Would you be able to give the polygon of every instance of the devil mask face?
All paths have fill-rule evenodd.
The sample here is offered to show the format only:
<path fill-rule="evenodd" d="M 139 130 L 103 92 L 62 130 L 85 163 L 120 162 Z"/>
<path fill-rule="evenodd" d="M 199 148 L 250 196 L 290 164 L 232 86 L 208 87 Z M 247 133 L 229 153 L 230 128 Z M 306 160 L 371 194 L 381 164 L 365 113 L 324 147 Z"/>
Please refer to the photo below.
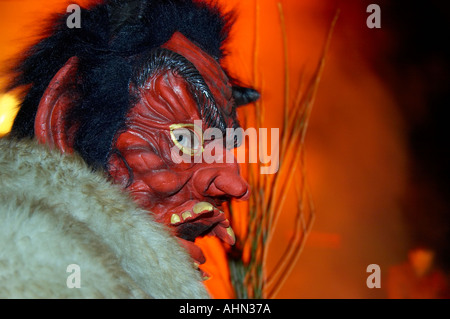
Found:
<path fill-rule="evenodd" d="M 245 198 L 248 194 L 248 184 L 240 177 L 237 163 L 213 163 L 209 161 L 193 162 L 184 162 L 175 158 L 180 153 L 172 151 L 177 148 L 189 156 L 199 155 L 205 147 L 201 132 L 209 128 L 214 127 L 222 130 L 236 126 L 232 88 L 227 77 L 216 61 L 179 33 L 175 33 L 171 40 L 161 49 L 154 50 L 147 56 L 144 64 L 137 71 L 140 75 L 132 88 L 137 101 L 127 116 L 126 130 L 118 135 L 115 144 L 115 150 L 109 162 L 109 172 L 116 182 L 121 184 L 129 190 L 133 198 L 143 207 L 154 213 L 156 220 L 170 226 L 174 233 L 198 264 L 204 263 L 205 259 L 199 248 L 192 243 L 198 236 L 215 235 L 228 244 L 234 244 L 235 238 L 229 222 L 219 207 L 226 200 L 233 198 Z M 222 144 L 214 146 L 224 148 L 222 154 L 229 152 L 220 140 L 205 142 Z M 202 127 L 194 126 L 194 123 L 202 123 Z"/>
<path fill-rule="evenodd" d="M 18 67 L 19 75 L 12 87 L 27 86 L 27 92 L 15 121 L 12 134 L 17 137 L 35 136 L 39 141 L 66 153 L 76 152 L 93 168 L 106 170 L 113 182 L 121 185 L 139 205 L 151 212 L 157 221 L 166 224 L 199 265 L 206 259 L 194 242 L 197 237 L 211 235 L 217 236 L 228 244 L 233 244 L 235 240 L 230 224 L 221 210 L 221 204 L 233 198 L 246 199 L 249 193 L 248 186 L 239 174 L 239 168 L 234 158 L 221 139 L 209 140 L 202 138 L 202 132 L 210 128 L 218 129 L 224 137 L 228 128 L 237 128 L 236 107 L 258 100 L 259 95 L 256 91 L 233 84 L 218 63 L 222 54 L 221 47 L 228 31 L 229 17 L 221 14 L 218 8 L 196 1 L 185 0 L 145 1 L 105 1 L 96 6 L 82 10 L 82 29 L 68 29 L 64 19 L 53 21 L 52 33 L 32 47 Z M 213 145 L 226 160 L 211 159 L 204 150 Z M 203 160 L 186 162 L 179 156 L 200 156 Z"/>

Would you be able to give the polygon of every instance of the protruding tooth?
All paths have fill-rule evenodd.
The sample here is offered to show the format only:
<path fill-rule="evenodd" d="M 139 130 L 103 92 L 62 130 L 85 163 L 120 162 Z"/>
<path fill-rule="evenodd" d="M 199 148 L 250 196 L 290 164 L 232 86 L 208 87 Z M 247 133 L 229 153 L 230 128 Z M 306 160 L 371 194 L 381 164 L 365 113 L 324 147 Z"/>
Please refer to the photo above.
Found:
<path fill-rule="evenodd" d="M 181 221 L 180 217 L 176 214 L 173 214 L 171 217 L 171 224 L 176 224 L 181 222 Z"/>
<path fill-rule="evenodd" d="M 209 235 L 216 236 L 220 239 L 226 243 L 230 245 L 234 245 L 236 241 L 235 235 L 231 227 L 224 227 L 219 224 L 219 225 L 215 227 L 212 231 L 210 231 Z"/>
<path fill-rule="evenodd" d="M 204 280 L 202 281 L 206 281 L 212 278 L 208 276 L 204 276 L 202 279 Z"/>
<path fill-rule="evenodd" d="M 187 220 L 185 219 L 192 217 L 192 213 L 189 211 L 185 211 L 187 212 L 183 212 L 182 215 L 183 220 Z"/>
<path fill-rule="evenodd" d="M 194 269 L 198 270 L 200 265 L 199 263 L 195 262 L 192 264 L 194 265 Z"/>
<path fill-rule="evenodd" d="M 226 228 L 230 227 L 230 223 L 228 219 L 225 219 L 225 220 L 219 223 L 219 225 L 225 228 Z"/>
<path fill-rule="evenodd" d="M 234 243 L 236 240 L 234 232 L 231 227 L 228 227 L 226 230 L 230 237 L 231 237 Z"/>
<path fill-rule="evenodd" d="M 193 211 L 196 215 L 206 211 L 207 212 L 213 211 L 214 210 L 214 206 L 211 204 L 207 202 L 200 202 L 196 204 L 195 204 L 193 208 Z"/>

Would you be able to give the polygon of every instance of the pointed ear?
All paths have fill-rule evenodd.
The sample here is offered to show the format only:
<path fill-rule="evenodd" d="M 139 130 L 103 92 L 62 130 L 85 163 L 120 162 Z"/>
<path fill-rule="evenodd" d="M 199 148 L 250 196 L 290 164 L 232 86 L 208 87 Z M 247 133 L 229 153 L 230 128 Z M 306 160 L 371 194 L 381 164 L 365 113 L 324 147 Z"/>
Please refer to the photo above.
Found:
<path fill-rule="evenodd" d="M 232 93 L 237 107 L 251 103 L 256 102 L 260 97 L 260 93 L 253 89 L 235 85 L 235 86 L 232 87 Z"/>
<path fill-rule="evenodd" d="M 63 153 L 73 153 L 73 137 L 74 129 L 67 130 L 66 123 L 66 116 L 71 107 L 75 97 L 73 90 L 74 85 L 76 81 L 76 75 L 78 58 L 72 56 L 53 78 L 42 97 L 39 105 L 34 125 L 35 135 L 39 142 L 47 144 L 52 148 L 57 148 Z"/>

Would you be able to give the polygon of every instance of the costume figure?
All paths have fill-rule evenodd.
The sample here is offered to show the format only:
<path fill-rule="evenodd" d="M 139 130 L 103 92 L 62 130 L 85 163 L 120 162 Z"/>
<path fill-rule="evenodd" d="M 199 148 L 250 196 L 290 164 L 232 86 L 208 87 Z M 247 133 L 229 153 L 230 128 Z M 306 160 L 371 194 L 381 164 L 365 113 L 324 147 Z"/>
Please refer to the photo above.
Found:
<path fill-rule="evenodd" d="M 242 178 L 229 146 L 221 139 L 204 139 L 202 132 L 213 127 L 225 137 L 227 129 L 239 127 L 235 107 L 255 101 L 259 96 L 257 92 L 240 84 L 224 71 L 220 64 L 232 17 L 215 6 L 191 0 L 129 1 L 110 0 L 81 10 L 81 28 L 69 28 L 66 23 L 67 15 L 55 18 L 45 37 L 29 50 L 16 69 L 17 75 L 11 88 L 24 87 L 24 98 L 9 138 L 0 142 L 1 195 L 3 206 L 1 212 L 4 241 L 9 246 L 0 256 L 0 296 L 55 297 L 77 296 L 183 298 L 207 298 L 197 269 L 206 259 L 194 242 L 198 236 L 213 235 L 232 245 L 235 239 L 230 224 L 221 210 L 222 203 L 233 198 L 245 200 L 249 195 L 248 185 Z M 84 290 L 68 289 L 59 272 L 65 274 L 67 263 L 78 265 L 90 288 Z M 208 148 L 216 150 L 215 154 L 203 152 Z M 198 156 L 202 161 L 185 161 Z M 33 288 L 26 288 L 27 279 Z M 35 138 L 41 145 L 35 143 L 29 138 Z"/>

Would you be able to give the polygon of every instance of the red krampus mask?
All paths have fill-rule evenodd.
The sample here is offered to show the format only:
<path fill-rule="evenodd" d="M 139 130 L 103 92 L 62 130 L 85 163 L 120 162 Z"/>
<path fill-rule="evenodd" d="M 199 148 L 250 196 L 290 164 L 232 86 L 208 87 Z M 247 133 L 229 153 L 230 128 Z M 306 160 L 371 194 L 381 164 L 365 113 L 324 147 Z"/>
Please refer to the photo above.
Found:
<path fill-rule="evenodd" d="M 30 85 L 11 133 L 19 137 L 34 135 L 40 141 L 67 153 L 78 152 L 89 165 L 106 170 L 113 181 L 124 188 L 140 206 L 152 212 L 156 220 L 169 226 L 198 265 L 206 262 L 202 252 L 194 243 L 196 238 L 213 234 L 229 244 L 234 244 L 235 238 L 229 222 L 220 208 L 223 202 L 233 198 L 246 199 L 249 193 L 248 185 L 239 174 L 239 167 L 223 139 L 204 139 L 202 132 L 211 128 L 218 129 L 224 138 L 227 130 L 237 128 L 236 107 L 256 100 L 259 95 L 253 90 L 233 84 L 219 64 L 224 33 L 228 22 L 216 9 L 193 1 L 108 1 L 91 10 L 83 9 L 81 30 L 68 30 L 62 19 L 52 35 L 36 44 L 19 67 L 20 75 L 13 86 Z M 204 150 L 212 146 L 216 151 L 213 161 Z M 185 161 L 186 157 L 201 157 L 201 161 Z M 217 153 L 225 159 L 217 161 Z"/>
<path fill-rule="evenodd" d="M 126 185 L 132 179 L 129 189 L 134 199 L 142 206 L 152 211 L 158 221 L 172 226 L 175 233 L 197 262 L 201 265 L 205 260 L 199 248 L 192 243 L 196 237 L 206 235 L 215 235 L 229 244 L 234 244 L 234 234 L 223 212 L 218 208 L 224 200 L 232 198 L 244 198 L 248 193 L 247 183 L 240 177 L 237 163 L 208 163 L 204 161 L 197 163 L 175 163 L 172 158 L 172 148 L 186 141 L 190 144 L 193 152 L 202 152 L 203 144 L 202 138 L 198 131 L 207 129 L 208 125 L 200 113 L 199 108 L 186 79 L 172 70 L 160 70 L 151 75 L 142 86 L 136 89 L 139 100 L 129 113 L 127 122 L 128 130 L 118 136 L 116 146 L 121 156 L 111 156 L 111 174 L 116 182 Z M 233 102 L 232 89 L 227 77 L 216 61 L 179 33 L 175 33 L 173 37 L 164 47 L 185 57 L 194 65 L 212 92 L 216 105 L 228 127 L 232 127 L 231 106 Z M 204 125 L 197 129 L 193 126 L 196 120 Z M 228 152 L 222 142 L 224 156 Z"/>

